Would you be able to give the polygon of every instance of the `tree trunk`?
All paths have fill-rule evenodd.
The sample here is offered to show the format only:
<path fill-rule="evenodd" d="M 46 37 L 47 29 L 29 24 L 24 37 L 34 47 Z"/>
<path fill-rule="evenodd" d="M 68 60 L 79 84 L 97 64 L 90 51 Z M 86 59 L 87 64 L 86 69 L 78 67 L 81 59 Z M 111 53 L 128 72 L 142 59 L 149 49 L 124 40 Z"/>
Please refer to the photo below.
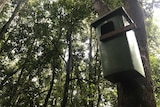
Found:
<path fill-rule="evenodd" d="M 144 66 L 146 77 L 145 79 L 138 79 L 135 81 L 130 82 L 122 83 L 117 84 L 118 94 L 118 107 L 156 107 L 155 98 L 154 98 L 152 82 L 150 71 L 149 57 L 148 53 L 147 44 L 146 32 L 145 29 L 144 18 L 142 10 L 137 0 L 124 0 L 125 7 L 131 17 L 137 25 L 138 28 L 135 31 L 135 35 L 136 35 L 139 46 L 142 59 Z M 100 1 L 102 0 L 93 0 L 93 6 L 96 12 L 98 12 L 98 13 L 101 17 L 104 13 L 109 12 L 109 9 L 104 7 L 104 4 Z M 105 9 L 106 11 L 103 10 Z"/>
<path fill-rule="evenodd" d="M 66 71 L 67 75 L 66 73 L 66 78 L 64 87 L 63 100 L 61 104 L 61 107 L 66 107 L 68 95 L 69 86 L 70 78 L 70 74 L 72 66 L 71 63 L 72 65 L 72 42 L 71 38 L 72 30 L 68 30 L 66 37 L 67 36 L 68 47 L 68 51 L 69 55 L 67 65 Z"/>
<path fill-rule="evenodd" d="M 92 67 L 93 62 L 92 64 L 93 60 L 92 55 L 92 29 L 90 26 L 90 33 L 89 46 L 89 80 L 93 80 L 93 75 L 94 75 Z M 91 107 L 95 106 L 93 104 L 93 102 L 92 98 L 94 97 L 92 92 L 90 92 L 88 96 L 90 100 L 89 101 L 89 106 Z M 92 83 L 90 82 L 88 82 L 89 88 L 89 90 L 93 90 L 91 89 L 92 87 L 91 88 Z"/>
<path fill-rule="evenodd" d="M 54 70 L 54 67 L 52 70 L 52 79 L 50 83 L 50 87 L 46 97 L 45 100 L 44 105 L 43 103 L 43 107 L 47 107 L 49 99 L 51 95 L 54 83 L 55 74 L 56 74 Z"/>
<path fill-rule="evenodd" d="M 137 30 L 136 28 L 135 33 L 140 50 L 141 55 L 146 77 L 145 79 L 141 79 L 141 78 L 134 82 L 121 84 L 118 84 L 118 99 L 119 107 L 156 107 L 155 98 L 154 98 L 152 82 L 150 70 L 150 65 L 148 52 L 147 41 L 146 33 L 145 29 L 144 18 L 142 10 L 137 0 L 124 0 L 125 8 L 133 20 L 136 24 L 137 26 Z"/>

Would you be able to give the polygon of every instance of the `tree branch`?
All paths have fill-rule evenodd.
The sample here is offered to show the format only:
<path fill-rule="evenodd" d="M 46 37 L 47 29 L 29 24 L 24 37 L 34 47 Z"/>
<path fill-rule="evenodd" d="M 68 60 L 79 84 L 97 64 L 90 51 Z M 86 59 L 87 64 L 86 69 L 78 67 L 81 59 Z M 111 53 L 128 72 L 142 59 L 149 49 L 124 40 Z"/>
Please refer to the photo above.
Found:
<path fill-rule="evenodd" d="M 6 31 L 10 25 L 12 21 L 18 12 L 20 8 L 21 4 L 22 6 L 23 0 L 19 0 L 19 1 L 16 8 L 15 9 L 12 15 L 6 23 L 2 28 L 0 31 L 0 39 L 3 39 L 3 37 L 6 32 Z"/>
<path fill-rule="evenodd" d="M 100 0 L 92 0 L 93 5 L 92 3 L 92 5 L 95 10 L 98 14 L 100 16 L 101 16 L 110 11 L 112 9 L 108 9 L 110 8 L 108 7 Z"/>
<path fill-rule="evenodd" d="M 7 0 L 0 0 L 0 13 L 2 11 L 5 4 L 6 4 Z"/>

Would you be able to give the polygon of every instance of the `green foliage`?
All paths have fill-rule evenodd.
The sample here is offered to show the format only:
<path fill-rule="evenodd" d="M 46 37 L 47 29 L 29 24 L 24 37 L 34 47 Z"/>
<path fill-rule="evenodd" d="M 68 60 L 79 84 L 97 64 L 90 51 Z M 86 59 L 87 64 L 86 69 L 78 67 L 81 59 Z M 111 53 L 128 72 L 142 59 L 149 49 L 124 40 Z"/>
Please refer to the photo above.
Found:
<path fill-rule="evenodd" d="M 62 102 L 65 78 L 66 78 L 66 70 L 68 55 L 68 39 L 66 36 L 69 30 L 72 30 L 72 57 L 73 61 L 70 76 L 68 95 L 68 100 L 67 107 L 88 107 L 92 105 L 98 107 L 109 106 L 109 105 L 114 107 L 117 103 L 116 97 L 117 97 L 115 86 L 108 81 L 104 80 L 101 65 L 100 57 L 99 53 L 99 49 L 97 45 L 97 40 L 95 36 L 95 32 L 93 32 L 92 39 L 90 39 L 90 23 L 95 19 L 95 15 L 92 11 L 91 5 L 92 5 L 91 1 L 73 0 L 59 0 L 55 1 L 51 0 L 29 0 L 27 4 L 26 2 L 12 22 L 10 26 L 7 30 L 5 34 L 5 39 L 0 39 L 0 106 L 5 107 L 13 106 L 14 107 L 18 107 L 43 106 L 51 85 L 51 81 L 54 76 L 54 81 L 52 90 L 48 102 L 48 106 L 60 107 Z M 156 97 L 159 98 L 159 81 L 158 77 L 159 65 L 158 66 L 159 60 L 157 60 L 158 56 L 153 56 L 156 54 L 151 54 L 151 63 L 152 67 L 153 77 L 156 82 L 154 83 L 155 87 Z M 0 29 L 11 16 L 11 12 L 16 5 L 16 3 L 8 1 L 7 5 L 5 6 L 3 10 L 0 14 Z M 105 3 L 112 9 L 122 5 L 122 2 L 119 0 L 105 0 Z M 151 47 L 155 47 L 154 36 L 149 36 L 153 42 L 150 42 Z M 156 30 L 152 27 L 146 28 L 151 31 L 149 35 Z M 90 44 L 91 40 L 92 42 L 91 47 Z M 155 49 L 151 49 L 151 53 L 152 51 Z M 55 73 L 55 76 L 52 74 Z"/>
<path fill-rule="evenodd" d="M 159 97 L 160 93 L 160 87 L 159 89 L 160 81 L 159 77 L 160 75 L 160 68 L 159 64 L 160 62 L 160 58 L 159 54 L 160 52 L 159 48 L 160 44 L 159 45 L 160 41 L 160 32 L 158 26 L 157 26 L 155 21 L 153 15 L 149 15 L 151 16 L 146 17 L 146 28 L 148 41 L 149 49 L 150 60 L 151 70 L 152 77 L 153 81 L 154 91 L 156 99 L 157 107 L 160 105 L 160 99 L 159 101 L 160 95 Z"/>

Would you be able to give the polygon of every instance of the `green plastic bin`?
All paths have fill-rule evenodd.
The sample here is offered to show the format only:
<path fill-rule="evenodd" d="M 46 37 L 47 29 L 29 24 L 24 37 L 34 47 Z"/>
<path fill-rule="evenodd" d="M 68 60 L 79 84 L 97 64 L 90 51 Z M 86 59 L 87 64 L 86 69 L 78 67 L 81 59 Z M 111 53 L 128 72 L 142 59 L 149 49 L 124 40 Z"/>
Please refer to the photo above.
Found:
<path fill-rule="evenodd" d="M 94 21 L 91 25 L 95 28 L 96 28 L 96 32 L 98 36 L 101 56 L 102 65 L 104 77 L 110 81 L 115 83 L 116 82 L 120 82 L 132 80 L 132 81 L 137 78 L 141 77 L 145 77 L 144 69 L 143 66 L 137 42 L 133 29 L 137 28 L 131 19 L 128 15 L 123 7 L 120 7 Z"/>

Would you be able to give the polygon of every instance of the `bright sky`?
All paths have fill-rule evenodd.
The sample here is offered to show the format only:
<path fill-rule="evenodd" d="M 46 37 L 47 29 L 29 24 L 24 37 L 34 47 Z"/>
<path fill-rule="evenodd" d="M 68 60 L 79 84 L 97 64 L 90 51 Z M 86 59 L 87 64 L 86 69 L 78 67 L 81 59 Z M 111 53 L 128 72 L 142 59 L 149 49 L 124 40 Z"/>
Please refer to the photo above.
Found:
<path fill-rule="evenodd" d="M 160 8 L 154 8 L 154 15 L 153 13 L 155 20 L 156 23 L 159 27 L 160 29 Z"/>

